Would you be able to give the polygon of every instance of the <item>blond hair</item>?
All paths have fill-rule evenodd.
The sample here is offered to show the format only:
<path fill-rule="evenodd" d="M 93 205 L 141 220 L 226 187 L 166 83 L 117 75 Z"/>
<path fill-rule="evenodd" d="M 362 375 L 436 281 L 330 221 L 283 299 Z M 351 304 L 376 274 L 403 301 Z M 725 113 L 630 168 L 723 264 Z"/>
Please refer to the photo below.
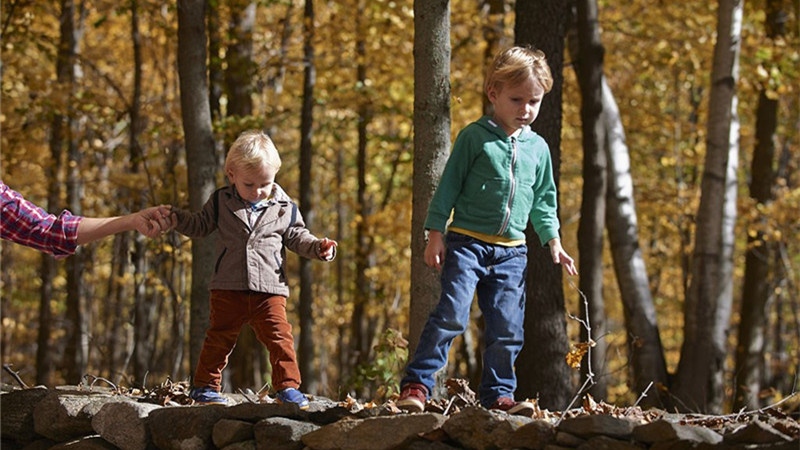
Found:
<path fill-rule="evenodd" d="M 231 147 L 226 158 L 225 167 L 226 171 L 236 168 L 240 168 L 247 169 L 257 167 L 266 164 L 272 167 L 277 171 L 281 166 L 281 160 L 277 150 L 274 144 L 267 134 L 258 130 L 251 130 L 241 133 Z"/>
<path fill-rule="evenodd" d="M 498 54 L 488 68 L 484 83 L 484 92 L 488 95 L 489 89 L 500 90 L 506 85 L 515 86 L 529 78 L 538 81 L 546 93 L 552 89 L 553 83 L 553 78 L 544 53 L 537 49 L 530 47 L 523 47 L 516 46 L 507 49 Z"/>

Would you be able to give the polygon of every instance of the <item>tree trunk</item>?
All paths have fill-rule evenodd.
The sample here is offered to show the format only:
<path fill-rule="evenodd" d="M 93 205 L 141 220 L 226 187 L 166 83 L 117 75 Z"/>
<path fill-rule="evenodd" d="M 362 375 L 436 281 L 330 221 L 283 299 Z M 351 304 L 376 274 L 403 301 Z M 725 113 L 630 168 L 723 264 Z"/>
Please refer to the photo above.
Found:
<path fill-rule="evenodd" d="M 629 337 L 628 345 L 633 389 L 637 396 L 641 395 L 652 381 L 655 385 L 643 400 L 643 405 L 667 407 L 659 388 L 669 385 L 664 354 L 656 319 L 656 312 L 649 285 L 648 275 L 639 242 L 638 228 L 629 155 L 619 110 L 610 88 L 603 78 L 603 102 L 608 170 L 608 181 L 606 219 L 609 241 L 617 282 L 619 287 L 627 333 Z"/>
<path fill-rule="evenodd" d="M 300 172 L 299 177 L 300 207 L 307 227 L 313 230 L 315 215 L 313 196 L 313 176 L 312 172 L 313 146 L 313 110 L 315 99 L 316 69 L 314 39 L 315 32 L 314 23 L 315 17 L 313 0 L 305 0 L 304 17 L 304 74 L 300 137 Z M 299 309 L 300 328 L 298 362 L 303 379 L 304 388 L 307 392 L 316 393 L 318 389 L 319 374 L 315 366 L 315 347 L 321 342 L 314 343 L 313 288 L 314 279 L 310 259 L 300 258 L 299 265 L 300 278 Z"/>
<path fill-rule="evenodd" d="M 133 238 L 134 250 L 131 256 L 134 270 L 134 288 L 133 293 L 134 315 L 134 338 L 133 375 L 136 382 L 144 382 L 146 375 L 151 369 L 151 364 L 154 349 L 150 339 L 154 329 L 154 299 L 146 292 L 145 285 L 148 268 L 146 256 L 146 244 L 144 236 L 136 232 Z M 131 0 L 131 35 L 133 51 L 134 70 L 133 75 L 133 91 L 129 114 L 130 119 L 129 138 L 129 149 L 131 165 L 130 170 L 132 174 L 141 174 L 144 161 L 144 156 L 138 139 L 142 128 L 142 122 L 140 114 L 142 74 L 142 57 L 138 17 L 138 0 Z M 136 211 L 145 208 L 148 203 L 143 189 L 131 198 L 131 210 Z"/>
<path fill-rule="evenodd" d="M 78 143 L 78 122 L 75 116 L 74 94 L 76 89 L 76 81 L 78 70 L 77 57 L 81 31 L 80 19 L 76 24 L 76 8 L 73 0 L 62 0 L 61 34 L 70 36 L 65 42 L 69 47 L 65 50 L 69 55 L 69 75 L 65 89 L 70 93 L 66 107 L 67 153 L 67 202 L 72 214 L 82 215 L 83 184 L 80 177 L 82 156 Z M 88 321 L 82 282 L 82 275 L 85 264 L 84 248 L 79 248 L 66 264 L 67 280 L 66 320 L 65 377 L 65 382 L 78 384 L 88 368 Z"/>
<path fill-rule="evenodd" d="M 187 159 L 190 210 L 199 211 L 215 189 L 215 175 L 218 169 L 211 123 L 208 83 L 206 71 L 206 36 L 204 20 L 207 0 L 178 0 L 178 66 L 183 128 Z M 190 367 L 195 368 L 209 321 L 208 282 L 212 275 L 214 264 L 214 248 L 216 239 L 216 234 L 192 241 L 192 270 L 190 320 Z"/>
<path fill-rule="evenodd" d="M 597 344 L 590 348 L 586 363 L 581 366 L 582 377 L 590 379 L 591 385 L 590 393 L 597 399 L 605 399 L 607 394 L 606 377 L 602 376 L 606 370 L 605 365 L 607 344 L 605 340 L 596 338 L 605 334 L 605 315 L 603 297 L 603 247 L 606 207 L 607 159 L 603 147 L 605 139 L 605 128 L 602 115 L 603 48 L 597 26 L 597 0 L 577 0 L 577 56 L 573 58 L 581 93 L 581 119 L 583 143 L 583 182 L 581 211 L 578 232 L 578 245 L 580 268 L 579 288 L 586 298 L 578 297 L 577 307 L 581 317 L 587 323 L 581 327 L 581 342 L 588 342 L 590 338 Z"/>
<path fill-rule="evenodd" d="M 356 28 L 356 53 L 358 62 L 356 68 L 356 79 L 362 90 L 359 97 L 357 131 L 358 136 L 357 157 L 357 214 L 360 219 L 356 226 L 355 276 L 356 280 L 356 289 L 351 324 L 350 356 L 349 361 L 350 367 L 360 367 L 368 362 L 371 348 L 372 334 L 370 328 L 370 318 L 367 312 L 367 306 L 371 298 L 374 298 L 375 286 L 368 272 L 374 266 L 369 221 L 373 213 L 373 200 L 368 193 L 367 174 L 368 165 L 367 144 L 367 128 L 371 115 L 368 95 L 365 88 L 366 74 L 366 44 L 362 20 L 365 13 L 365 4 L 360 0 L 355 14 Z"/>
<path fill-rule="evenodd" d="M 723 398 L 723 377 L 726 352 L 726 339 L 732 299 L 732 255 L 733 223 L 735 216 L 736 165 L 738 156 L 738 128 L 735 90 L 738 77 L 738 60 L 740 45 L 743 1 L 739 0 L 719 0 L 717 41 L 715 47 L 709 108 L 707 150 L 698 211 L 691 279 L 684 314 L 684 340 L 673 393 L 681 405 L 688 410 L 717 413 L 721 411 Z"/>
<path fill-rule="evenodd" d="M 505 25 L 506 7 L 505 0 L 481 0 L 480 8 L 486 10 L 488 16 L 483 26 L 483 34 L 486 44 L 483 55 L 484 67 L 488 67 L 493 60 L 495 55 L 501 50 L 501 42 L 504 32 Z M 483 113 L 487 115 L 492 113 L 492 105 L 487 96 L 482 94 Z"/>
<path fill-rule="evenodd" d="M 220 27 L 219 2 L 207 7 L 207 12 L 206 21 L 207 21 L 209 56 L 208 62 L 209 80 L 209 104 L 211 113 L 212 121 L 218 120 L 222 118 L 220 98 L 221 99 L 224 87 L 224 74 L 222 66 Z"/>
<path fill-rule="evenodd" d="M 50 308 L 50 303 L 53 299 L 53 280 L 57 273 L 59 265 L 51 255 L 41 254 L 41 267 L 42 285 L 40 291 L 40 297 L 36 359 L 36 385 L 49 385 L 52 371 L 52 360 L 50 340 L 52 321 L 52 312 Z M 49 145 L 51 156 L 51 163 L 48 169 L 48 187 L 47 210 L 52 211 L 60 205 L 61 185 L 63 179 L 61 172 L 64 142 L 67 138 L 65 134 L 65 116 L 57 112 L 52 118 Z M 60 36 L 56 64 L 56 81 L 61 86 L 69 86 L 74 75 L 74 70 L 72 53 L 76 44 L 72 43 L 74 36 L 71 31 L 73 16 L 67 14 L 74 14 L 74 5 L 68 8 L 62 3 L 62 10 Z"/>
<path fill-rule="evenodd" d="M 228 33 L 231 40 L 226 53 L 227 68 L 225 72 L 226 91 L 228 99 L 227 115 L 234 117 L 244 117 L 252 114 L 252 100 L 251 95 L 253 91 L 252 81 L 255 76 L 255 65 L 253 61 L 253 30 L 256 14 L 256 3 L 248 0 L 231 1 L 231 18 Z"/>
<path fill-rule="evenodd" d="M 574 392 L 570 371 L 564 359 L 568 351 L 568 342 L 561 266 L 553 264 L 549 250 L 541 245 L 531 226 L 526 231 L 528 245 L 527 292 L 525 326 L 525 344 L 517 360 L 516 367 L 518 381 L 517 398 L 539 398 L 541 407 L 553 410 L 565 408 Z M 517 45 L 532 44 L 546 54 L 554 80 L 553 90 L 544 97 L 539 117 L 533 124 L 533 129 L 544 138 L 550 147 L 555 182 L 558 187 L 560 175 L 560 157 L 564 42 L 566 33 L 567 5 L 563 0 L 517 0 L 516 7 L 515 40 Z"/>
<path fill-rule="evenodd" d="M 414 137 L 413 185 L 411 240 L 411 296 L 409 322 L 409 355 L 413 355 L 427 317 L 437 304 L 441 288 L 437 271 L 424 264 L 424 254 L 426 243 L 424 228 L 428 207 L 448 157 L 450 146 L 450 4 L 449 0 L 414 0 L 414 114 L 413 119 Z"/>
<path fill-rule="evenodd" d="M 745 269 L 740 318 L 736 351 L 734 397 L 733 409 L 758 409 L 761 405 L 759 395 L 764 377 L 764 361 L 767 318 L 767 304 L 770 297 L 768 277 L 772 250 L 772 244 L 764 240 L 764 233 L 758 229 L 755 234 L 748 233 L 748 245 L 745 260 Z M 773 200 L 772 190 L 774 181 L 773 167 L 778 119 L 778 99 L 769 97 L 766 88 L 762 87 L 756 113 L 756 143 L 751 164 L 750 196 L 761 206 Z M 785 35 L 785 13 L 782 0 L 767 0 L 767 10 L 766 33 L 769 38 L 773 39 Z"/>

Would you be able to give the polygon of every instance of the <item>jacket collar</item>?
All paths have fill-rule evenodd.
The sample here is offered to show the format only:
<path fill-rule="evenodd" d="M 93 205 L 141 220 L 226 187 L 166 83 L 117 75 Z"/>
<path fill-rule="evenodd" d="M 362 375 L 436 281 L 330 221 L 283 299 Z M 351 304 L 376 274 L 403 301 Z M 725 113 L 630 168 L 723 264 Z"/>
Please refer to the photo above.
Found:
<path fill-rule="evenodd" d="M 492 133 L 505 141 L 508 141 L 510 137 L 506 133 L 489 115 L 485 115 L 477 121 L 478 124 Z M 531 129 L 530 126 L 525 126 L 520 130 L 516 137 L 519 142 L 523 142 L 532 139 L 535 134 Z"/>

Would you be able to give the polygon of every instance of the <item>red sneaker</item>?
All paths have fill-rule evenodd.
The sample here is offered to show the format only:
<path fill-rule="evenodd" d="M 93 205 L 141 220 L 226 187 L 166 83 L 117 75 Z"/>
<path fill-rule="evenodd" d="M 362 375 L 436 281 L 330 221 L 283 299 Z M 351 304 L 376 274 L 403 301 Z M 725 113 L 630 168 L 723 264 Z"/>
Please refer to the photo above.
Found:
<path fill-rule="evenodd" d="M 534 414 L 534 406 L 531 402 L 525 401 L 517 402 L 507 397 L 500 397 L 493 403 L 489 409 L 503 411 L 512 415 L 518 415 L 530 417 Z"/>
<path fill-rule="evenodd" d="M 423 412 L 425 408 L 425 404 L 428 390 L 423 384 L 411 382 L 403 386 L 400 396 L 396 404 L 401 410 L 412 413 L 416 413 Z"/>

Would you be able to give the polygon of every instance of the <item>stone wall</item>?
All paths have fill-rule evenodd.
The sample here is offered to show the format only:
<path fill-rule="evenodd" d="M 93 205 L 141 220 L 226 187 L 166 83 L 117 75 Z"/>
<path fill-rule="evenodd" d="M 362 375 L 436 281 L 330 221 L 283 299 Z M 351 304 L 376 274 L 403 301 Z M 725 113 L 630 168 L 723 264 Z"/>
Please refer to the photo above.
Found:
<path fill-rule="evenodd" d="M 409 450 L 484 449 L 647 449 L 660 450 L 699 449 L 751 449 L 800 450 L 800 423 L 779 413 L 744 415 L 736 419 L 691 421 L 685 417 L 652 410 L 629 417 L 624 414 L 598 414 L 577 410 L 558 420 L 540 420 L 494 412 L 478 407 L 466 407 L 450 415 L 435 413 L 408 414 L 400 412 L 390 403 L 366 409 L 356 402 L 341 403 L 319 397 L 313 398 L 309 410 L 301 411 L 295 405 L 253 402 L 235 395 L 236 404 L 229 406 L 160 406 L 101 389 L 60 388 L 52 389 L 37 387 L 0 394 L 0 427 L 3 450 L 18 449 L 211 449 L 332 450 L 336 449 L 361 450 L 405 449 Z"/>

